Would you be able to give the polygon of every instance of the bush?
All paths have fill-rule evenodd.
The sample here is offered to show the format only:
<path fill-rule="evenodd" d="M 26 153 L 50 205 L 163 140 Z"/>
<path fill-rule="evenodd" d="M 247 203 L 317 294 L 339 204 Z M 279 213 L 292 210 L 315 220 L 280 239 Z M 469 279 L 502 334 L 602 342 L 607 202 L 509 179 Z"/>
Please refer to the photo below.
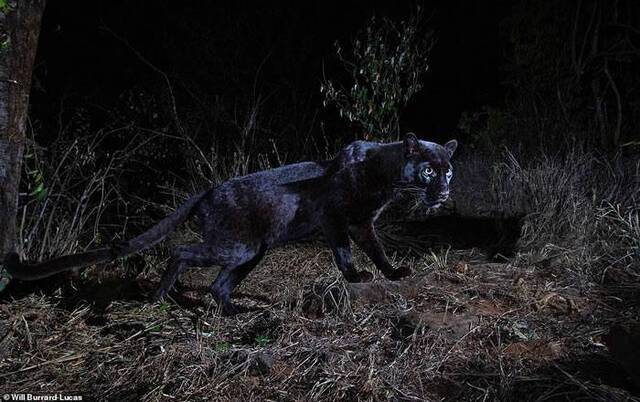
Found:
<path fill-rule="evenodd" d="M 502 152 L 484 156 L 484 170 L 477 156 L 469 158 L 472 162 L 458 161 L 464 172 L 457 172 L 456 188 L 467 189 L 461 198 L 468 198 L 461 208 L 466 208 L 465 213 L 494 214 L 505 216 L 524 216 L 519 246 L 522 252 L 533 251 L 546 257 L 560 256 L 582 270 L 590 267 L 597 277 L 606 269 L 612 266 L 624 268 L 635 274 L 640 274 L 638 263 L 640 255 L 640 231 L 638 202 L 640 191 L 640 183 L 637 169 L 629 156 L 618 156 L 611 160 L 574 147 L 554 153 L 539 150 L 535 155 L 517 154 L 506 149 Z"/>
<path fill-rule="evenodd" d="M 428 55 L 433 43 L 432 34 L 421 29 L 422 19 L 420 9 L 409 20 L 396 23 L 386 18 L 378 19 L 372 17 L 367 27 L 359 32 L 348 49 L 336 42 L 336 55 L 349 76 L 351 82 L 348 88 L 343 87 L 330 80 L 325 80 L 320 87 L 324 97 L 323 106 L 335 105 L 341 116 L 365 131 L 365 135 L 369 135 L 380 140 L 398 139 L 399 133 L 399 121 L 401 110 L 422 87 L 420 77 L 428 68 Z"/>

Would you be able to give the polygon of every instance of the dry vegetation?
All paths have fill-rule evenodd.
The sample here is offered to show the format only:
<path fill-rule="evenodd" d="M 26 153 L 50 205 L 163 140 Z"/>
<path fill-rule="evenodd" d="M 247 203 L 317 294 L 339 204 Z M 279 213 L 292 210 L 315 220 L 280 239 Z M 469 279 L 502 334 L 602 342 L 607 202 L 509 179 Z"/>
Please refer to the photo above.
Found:
<path fill-rule="evenodd" d="M 509 152 L 492 164 L 476 160 L 458 160 L 456 212 L 469 215 L 520 215 L 522 231 L 514 257 L 491 260 L 481 248 L 434 248 L 414 234 L 407 242 L 412 248 L 393 251 L 393 263 L 413 266 L 414 276 L 394 284 L 379 277 L 371 284 L 346 284 L 333 267 L 329 250 L 316 241 L 273 250 L 236 293 L 236 301 L 252 310 L 234 317 L 220 317 L 206 290 L 217 270 L 196 268 L 182 279 L 179 291 L 169 303 L 153 304 L 149 302 L 164 262 L 163 251 L 32 286 L 11 283 L 0 304 L 0 391 L 80 393 L 94 399 L 127 400 L 388 400 L 636 400 L 639 390 L 636 360 L 639 283 L 640 226 L 638 222 L 638 167 L 622 158 L 603 164 L 601 159 L 577 152 L 561 159 L 541 156 L 523 161 Z M 357 250 L 357 265 L 375 271 L 368 260 Z M 395 232 L 393 245 L 402 244 Z"/>
<path fill-rule="evenodd" d="M 323 247 L 308 245 L 275 250 L 241 288 L 238 297 L 241 304 L 255 306 L 257 310 L 230 318 L 217 316 L 208 296 L 201 298 L 201 288 L 214 274 L 206 270 L 195 271 L 183 281 L 183 291 L 175 302 L 155 306 L 146 301 L 157 277 L 154 271 L 125 282 L 120 275 L 100 275 L 101 281 L 73 281 L 79 292 L 68 288 L 61 292 L 39 291 L 2 304 L 2 377 L 5 389 L 16 391 L 75 391 L 100 399 L 142 399 L 295 400 L 385 400 L 492 399 L 515 400 L 576 399 L 629 400 L 631 385 L 620 365 L 610 357 L 601 339 L 613 323 L 628 320 L 628 300 L 599 289 L 577 289 L 567 270 L 556 264 L 489 263 L 472 251 L 462 251 L 409 260 L 417 274 L 402 282 L 392 283 L 379 279 L 371 284 L 346 285 L 331 267 L 330 253 Z M 361 255 L 357 262 L 367 264 Z"/>
<path fill-rule="evenodd" d="M 640 165 L 637 147 L 637 59 L 632 15 L 602 2 L 560 2 L 541 10 L 535 2 L 523 2 L 503 21 L 511 39 L 506 53 L 515 56 L 504 66 L 507 94 L 502 108 L 463 114 L 459 127 L 466 141 L 456 155 L 452 203 L 425 222 L 425 209 L 409 197 L 381 217 L 380 232 L 395 265 L 411 265 L 415 274 L 400 282 L 384 281 L 358 249 L 355 264 L 378 275 L 372 284 L 347 284 L 333 265 L 330 251 L 317 240 L 273 250 L 235 293 L 235 301 L 251 310 L 233 317 L 221 317 L 207 290 L 218 269 L 194 269 L 184 276 L 168 303 L 150 303 L 171 244 L 198 239 L 189 225 L 158 249 L 111 264 L 34 283 L 9 282 L 0 272 L 0 395 L 9 392 L 80 394 L 91 400 L 324 400 L 412 401 L 433 400 L 588 400 L 619 401 L 640 400 Z M 212 70 L 175 77 L 178 84 L 114 33 L 160 81 L 126 89 L 112 108 L 84 106 L 70 109 L 68 123 L 61 104 L 58 135 L 50 139 L 45 126 L 26 152 L 19 230 L 23 256 L 32 261 L 103 245 L 112 239 L 131 237 L 174 208 L 186 195 L 234 176 L 303 159 L 328 159 L 352 133 L 327 132 L 343 126 L 321 116 L 315 102 L 282 67 L 300 62 L 295 54 L 273 67 L 285 78 L 271 95 L 258 78 L 264 63 L 280 57 L 220 63 L 225 54 L 213 50 Z M 355 45 L 352 59 L 370 65 L 365 69 L 345 67 L 355 81 L 381 78 L 389 85 L 378 94 L 413 93 L 421 86 L 422 58 L 395 57 L 389 50 L 403 51 L 406 40 L 393 48 L 382 43 L 384 29 L 362 31 L 374 47 Z M 355 105 L 343 102 L 345 93 L 324 79 L 323 99 L 354 125 L 379 138 L 398 129 L 400 106 L 368 97 L 361 82 L 350 89 Z M 385 69 L 403 61 L 420 66 L 405 79 L 396 79 L 397 68 Z M 186 20 L 210 50 L 210 21 L 199 31 Z M 586 147 L 620 151 L 617 156 L 595 154 L 574 144 Z M 253 79 L 246 80 L 245 66 L 259 66 Z M 608 23 L 612 42 L 597 40 Z M 174 49 L 168 41 L 166 53 L 183 54 L 184 42 Z M 416 25 L 404 34 L 416 39 Z"/>

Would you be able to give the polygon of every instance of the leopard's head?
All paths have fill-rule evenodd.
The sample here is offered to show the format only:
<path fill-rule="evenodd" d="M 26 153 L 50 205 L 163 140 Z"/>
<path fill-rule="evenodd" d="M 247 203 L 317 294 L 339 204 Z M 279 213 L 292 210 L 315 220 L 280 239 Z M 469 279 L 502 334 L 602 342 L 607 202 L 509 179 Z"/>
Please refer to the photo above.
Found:
<path fill-rule="evenodd" d="M 412 133 L 408 133 L 405 137 L 403 142 L 404 162 L 401 181 L 403 187 L 408 187 L 418 193 L 420 198 L 424 201 L 427 207 L 434 208 L 439 206 L 449 198 L 449 184 L 453 176 L 453 169 L 450 160 L 457 147 L 457 140 L 451 140 L 442 145 L 431 142 L 421 141 Z"/>

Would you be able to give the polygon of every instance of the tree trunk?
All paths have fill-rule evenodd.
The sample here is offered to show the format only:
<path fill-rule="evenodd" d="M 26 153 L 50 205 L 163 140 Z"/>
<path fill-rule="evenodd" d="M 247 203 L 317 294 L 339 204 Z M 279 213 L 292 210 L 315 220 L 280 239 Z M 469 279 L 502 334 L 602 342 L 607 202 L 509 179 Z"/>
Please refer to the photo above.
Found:
<path fill-rule="evenodd" d="M 18 194 L 25 137 L 25 129 L 32 72 L 36 51 L 41 18 L 46 0 L 9 0 L 0 11 L 0 252 L 2 257 L 6 252 L 16 250 L 16 218 L 18 207 Z"/>

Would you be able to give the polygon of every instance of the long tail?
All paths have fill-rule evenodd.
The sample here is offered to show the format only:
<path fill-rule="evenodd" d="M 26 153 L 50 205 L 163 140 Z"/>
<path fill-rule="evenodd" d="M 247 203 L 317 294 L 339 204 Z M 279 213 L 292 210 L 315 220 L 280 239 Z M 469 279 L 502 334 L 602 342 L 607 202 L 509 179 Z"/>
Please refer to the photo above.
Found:
<path fill-rule="evenodd" d="M 36 263 L 25 263 L 21 262 L 18 254 L 13 252 L 7 254 L 4 261 L 4 266 L 13 278 L 24 280 L 35 280 L 45 278 L 70 269 L 84 267 L 116 259 L 151 247 L 160 242 L 190 216 L 193 209 L 197 204 L 209 191 L 204 191 L 190 198 L 177 208 L 175 212 L 161 220 L 147 231 L 128 241 L 119 243 L 106 248 L 91 250 L 86 252 L 58 257 L 44 262 Z"/>

